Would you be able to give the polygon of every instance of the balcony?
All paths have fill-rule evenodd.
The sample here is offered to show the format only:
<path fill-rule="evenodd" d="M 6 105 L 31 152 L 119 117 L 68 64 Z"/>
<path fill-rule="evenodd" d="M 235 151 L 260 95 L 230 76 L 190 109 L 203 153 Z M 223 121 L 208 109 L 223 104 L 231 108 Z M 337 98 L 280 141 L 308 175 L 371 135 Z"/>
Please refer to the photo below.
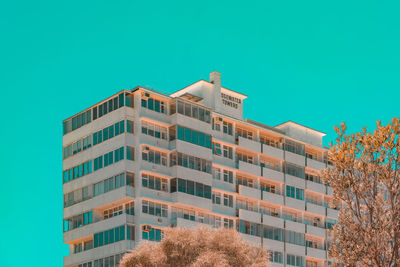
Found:
<path fill-rule="evenodd" d="M 316 236 L 323 238 L 327 237 L 326 236 L 326 229 L 310 225 L 306 225 L 306 233 L 311 235 Z"/>
<path fill-rule="evenodd" d="M 261 241 L 261 237 L 257 236 L 250 235 L 248 234 L 240 233 L 241 238 L 246 242 L 252 245 L 256 246 L 260 246 Z"/>
<path fill-rule="evenodd" d="M 74 240 L 91 235 L 95 233 L 107 230 L 111 228 L 115 227 L 129 223 L 134 224 L 134 216 L 129 214 L 124 213 L 119 215 L 118 215 L 108 219 L 104 219 L 94 223 L 90 224 L 65 232 L 63 238 L 65 243 L 68 243 Z"/>
<path fill-rule="evenodd" d="M 321 161 L 313 160 L 315 159 L 306 158 L 306 166 L 313 169 L 318 170 L 324 170 L 326 167 L 326 163 Z"/>
<path fill-rule="evenodd" d="M 272 192 L 263 191 L 262 198 L 262 200 L 272 203 L 280 205 L 284 205 L 284 197 L 282 195 L 271 193 Z"/>
<path fill-rule="evenodd" d="M 304 255 L 305 253 L 305 246 L 297 245 L 286 242 L 286 253 L 290 254 L 299 255 Z"/>
<path fill-rule="evenodd" d="M 156 172 L 167 176 L 171 176 L 171 171 L 169 167 L 142 160 L 140 162 L 140 170 L 144 170 L 152 172 Z"/>
<path fill-rule="evenodd" d="M 124 186 L 119 188 L 97 196 L 82 202 L 76 204 L 66 208 L 64 208 L 64 218 L 68 218 L 81 213 L 86 210 L 90 210 L 94 208 L 98 207 L 120 200 L 129 200 L 134 198 L 134 187 L 128 186 Z"/>
<path fill-rule="evenodd" d="M 149 198 L 164 201 L 171 202 L 171 194 L 168 192 L 156 190 L 145 187 L 141 187 L 141 188 L 138 192 L 141 197 Z"/>
<path fill-rule="evenodd" d="M 288 220 L 286 220 L 285 223 L 285 229 L 301 233 L 305 233 L 305 224 L 304 224 L 300 222 L 296 222 Z"/>
<path fill-rule="evenodd" d="M 212 160 L 212 150 L 209 148 L 204 147 L 181 140 L 177 139 L 174 140 L 170 142 L 170 146 L 171 150 L 175 149 L 180 152 L 185 154 L 190 155 L 209 160 Z"/>
<path fill-rule="evenodd" d="M 305 166 L 305 156 L 304 156 L 287 151 L 286 150 L 285 156 L 285 160 L 289 162 L 293 163 L 300 166 Z"/>
<path fill-rule="evenodd" d="M 243 220 L 260 224 L 261 222 L 261 214 L 257 212 L 247 210 L 243 209 L 239 209 L 239 219 Z"/>
<path fill-rule="evenodd" d="M 326 250 L 313 248 L 307 247 L 306 250 L 306 255 L 310 257 L 326 260 Z"/>
<path fill-rule="evenodd" d="M 168 217 L 155 216 L 153 215 L 141 212 L 140 213 L 138 217 L 137 215 L 137 224 L 140 225 L 150 225 L 160 227 L 168 227 L 172 224 L 171 223 Z"/>
<path fill-rule="evenodd" d="M 75 266 L 80 263 L 85 262 L 91 261 L 97 255 L 113 255 L 125 252 L 129 250 L 133 250 L 135 247 L 135 242 L 131 240 L 125 240 L 106 245 L 101 247 L 95 248 L 88 250 L 75 254 L 71 254 L 70 256 L 64 257 L 64 266 Z"/>
<path fill-rule="evenodd" d="M 324 206 L 318 205 L 308 202 L 306 204 L 306 209 L 308 212 L 323 216 L 326 216 L 326 210 Z"/>
<path fill-rule="evenodd" d="M 212 203 L 211 199 L 204 198 L 180 192 L 175 192 L 170 194 L 173 202 L 177 202 L 178 203 L 200 208 L 208 210 L 212 210 Z"/>
<path fill-rule="evenodd" d="M 238 185 L 238 191 L 240 195 L 256 199 L 260 200 L 261 198 L 261 193 L 260 189 L 253 188 L 241 185 Z"/>
<path fill-rule="evenodd" d="M 226 182 L 222 180 L 219 180 L 213 179 L 212 186 L 214 188 L 229 192 L 234 193 L 236 193 L 236 186 L 232 183 Z M 222 177 L 221 179 L 223 179 Z"/>
<path fill-rule="evenodd" d="M 238 169 L 243 172 L 244 172 L 258 176 L 261 176 L 261 167 L 258 165 L 253 164 L 239 160 L 238 163 Z"/>
<path fill-rule="evenodd" d="M 205 133 L 211 133 L 212 129 L 211 127 L 211 123 L 209 123 L 193 118 L 184 115 L 179 113 L 176 113 L 170 116 L 172 125 L 180 125 L 198 131 Z M 164 120 L 166 119 L 162 120 L 160 121 L 166 121 Z"/>
<path fill-rule="evenodd" d="M 278 241 L 279 240 L 274 240 L 266 238 L 263 239 L 263 244 L 264 248 L 275 251 L 279 251 L 283 252 L 284 250 L 284 242 Z M 283 264 L 279 264 L 279 265 L 276 263 L 272 263 L 271 261 L 270 265 L 271 267 L 278 266 L 283 266 Z M 276 264 L 278 265 L 273 265 Z"/>
<path fill-rule="evenodd" d="M 176 227 L 189 229 L 193 229 L 201 227 L 211 227 L 211 225 L 206 224 L 194 221 L 181 218 L 176 218 Z"/>
<path fill-rule="evenodd" d="M 323 194 L 327 193 L 326 192 L 326 186 L 323 184 L 318 183 L 310 181 L 306 181 L 306 188 L 312 191 L 317 192 Z"/>
<path fill-rule="evenodd" d="M 283 183 L 284 181 L 284 173 L 280 171 L 264 167 L 262 169 L 262 177 L 263 177 L 279 182 Z"/>
<path fill-rule="evenodd" d="M 243 148 L 258 152 L 260 153 L 261 151 L 261 146 L 262 144 L 256 141 L 251 140 L 243 137 L 242 136 L 238 136 L 238 145 Z"/>
<path fill-rule="evenodd" d="M 286 184 L 294 186 L 300 188 L 305 188 L 306 183 L 304 178 L 300 178 L 289 174 L 286 174 Z"/>
<path fill-rule="evenodd" d="M 339 214 L 339 211 L 331 208 L 327 208 L 327 217 L 328 217 L 332 218 L 337 219 Z"/>
<path fill-rule="evenodd" d="M 167 150 L 169 150 L 170 142 L 166 140 L 162 139 L 156 138 L 152 136 L 144 134 L 141 134 L 140 137 L 140 144 L 143 144 L 151 146 L 156 147 Z"/>
<path fill-rule="evenodd" d="M 267 155 L 270 156 L 283 160 L 284 158 L 284 151 L 282 149 L 278 148 L 263 144 L 262 147 L 262 153 Z"/>
<path fill-rule="evenodd" d="M 305 201 L 296 199 L 290 197 L 286 197 L 286 206 L 296 209 L 301 210 L 301 211 L 305 209 Z"/>
<path fill-rule="evenodd" d="M 266 225 L 274 227 L 283 228 L 284 228 L 284 220 L 281 218 L 269 215 L 263 214 L 263 224 Z"/>
<path fill-rule="evenodd" d="M 171 167 L 171 176 L 174 177 L 178 177 L 201 183 L 212 186 L 213 181 L 212 174 L 193 169 L 192 169 L 177 165 Z"/>

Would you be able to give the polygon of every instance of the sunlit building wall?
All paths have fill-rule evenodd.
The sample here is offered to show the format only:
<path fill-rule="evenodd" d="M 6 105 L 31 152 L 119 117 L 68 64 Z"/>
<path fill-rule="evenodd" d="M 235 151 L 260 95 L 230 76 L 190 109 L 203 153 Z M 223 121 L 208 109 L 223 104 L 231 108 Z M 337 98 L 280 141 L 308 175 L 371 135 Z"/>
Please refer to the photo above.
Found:
<path fill-rule="evenodd" d="M 262 246 L 270 250 L 272 266 L 328 266 L 327 250 L 329 245 L 328 229 L 336 223 L 339 206 L 329 205 L 332 198 L 332 189 L 322 183 L 319 172 L 329 166 L 327 159 L 327 149 L 321 144 L 324 133 L 290 121 L 272 127 L 247 119 L 243 119 L 244 94 L 222 87 L 220 72 L 211 72 L 210 81 L 200 80 L 170 95 L 165 94 L 140 86 L 130 90 L 124 90 L 63 121 L 63 146 L 64 242 L 70 246 L 70 255 L 64 258 L 64 266 L 91 267 L 117 266 L 123 254 L 132 250 L 144 241 L 156 242 L 161 240 L 164 227 L 178 227 L 193 228 L 201 226 L 234 228 L 239 231 L 244 239 L 257 246 Z M 265 107 L 265 115 L 274 115 Z"/>

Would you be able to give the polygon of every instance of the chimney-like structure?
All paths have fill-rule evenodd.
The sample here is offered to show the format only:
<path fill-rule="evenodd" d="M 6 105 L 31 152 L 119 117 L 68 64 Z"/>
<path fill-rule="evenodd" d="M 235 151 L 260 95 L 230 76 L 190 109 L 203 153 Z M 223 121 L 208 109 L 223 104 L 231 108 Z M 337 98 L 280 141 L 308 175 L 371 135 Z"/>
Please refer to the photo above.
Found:
<path fill-rule="evenodd" d="M 210 73 L 210 82 L 213 83 L 213 102 L 214 106 L 213 108 L 218 111 L 220 111 L 222 103 L 221 100 L 221 73 L 217 72 L 218 71 L 214 71 Z"/>

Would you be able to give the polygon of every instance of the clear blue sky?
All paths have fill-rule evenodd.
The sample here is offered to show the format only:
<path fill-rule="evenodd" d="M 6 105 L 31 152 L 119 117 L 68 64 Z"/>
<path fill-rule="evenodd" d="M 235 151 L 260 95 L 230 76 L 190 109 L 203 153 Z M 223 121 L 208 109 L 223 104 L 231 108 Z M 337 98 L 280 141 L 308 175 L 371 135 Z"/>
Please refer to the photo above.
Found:
<path fill-rule="evenodd" d="M 27 261 L 29 266 L 62 266 L 62 257 L 68 254 L 68 249 L 62 242 L 62 124 L 62 120 L 122 89 L 142 85 L 147 85 L 165 92 L 172 92 L 200 79 L 208 79 L 208 73 L 215 70 L 222 72 L 222 85 L 250 96 L 245 102 L 245 116 L 273 126 L 290 119 L 328 133 L 327 141 L 334 138 L 333 126 L 343 121 L 348 123 L 350 132 L 358 130 L 364 125 L 372 129 L 378 119 L 388 122 L 392 116 L 399 116 L 400 76 L 399 1 L 217 1 L 125 1 L 40 1 L 3 1 L 0 8 L 0 48 L 1 149 L 1 174 L 0 199 L 3 207 L 0 218 L 2 266 L 23 266 Z"/>

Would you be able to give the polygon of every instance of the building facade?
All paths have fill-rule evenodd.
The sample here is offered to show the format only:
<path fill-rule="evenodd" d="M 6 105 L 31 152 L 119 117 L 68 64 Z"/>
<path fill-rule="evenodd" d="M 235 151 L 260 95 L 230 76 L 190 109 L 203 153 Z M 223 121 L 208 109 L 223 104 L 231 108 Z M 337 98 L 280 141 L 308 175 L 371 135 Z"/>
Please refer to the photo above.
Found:
<path fill-rule="evenodd" d="M 64 258 L 64 267 L 117 267 L 123 254 L 132 250 L 144 241 L 160 241 L 164 227 L 195 227 L 200 226 L 236 228 L 245 240 L 253 244 L 267 248 L 271 251 L 272 266 L 313 266 L 320 267 L 328 265 L 327 249 L 329 244 L 327 230 L 337 221 L 338 211 L 331 203 L 332 188 L 322 183 L 319 172 L 328 166 L 327 151 L 322 144 L 323 133 L 290 121 L 273 127 L 243 118 L 243 103 L 247 96 L 221 86 L 221 73 L 211 72 L 209 81 L 201 80 L 170 95 L 166 95 L 140 86 L 130 90 L 124 90 L 63 121 L 63 183 L 64 205 L 63 239 L 70 248 L 70 255 Z"/>

